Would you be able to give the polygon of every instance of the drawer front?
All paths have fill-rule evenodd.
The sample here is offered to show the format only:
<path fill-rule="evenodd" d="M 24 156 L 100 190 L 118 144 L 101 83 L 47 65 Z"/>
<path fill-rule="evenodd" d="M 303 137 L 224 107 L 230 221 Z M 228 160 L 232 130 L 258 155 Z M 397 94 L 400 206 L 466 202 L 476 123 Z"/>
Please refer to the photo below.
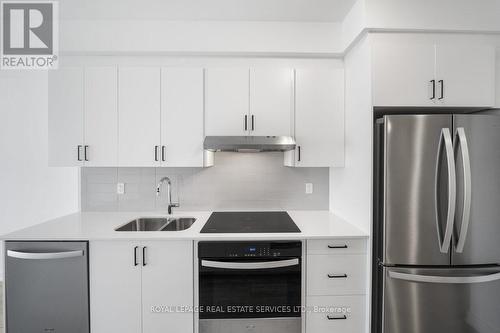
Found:
<path fill-rule="evenodd" d="M 364 333 L 366 316 L 365 296 L 337 296 L 333 297 L 323 296 L 317 297 L 307 297 L 306 333 Z"/>
<path fill-rule="evenodd" d="M 328 295 L 346 295 L 365 294 L 366 292 L 367 268 L 366 255 L 309 255 L 307 258 L 307 295 L 313 295 L 317 296 Z"/>
<path fill-rule="evenodd" d="M 366 239 L 333 239 L 331 240 L 311 240 L 307 241 L 307 254 L 366 254 L 367 250 Z"/>

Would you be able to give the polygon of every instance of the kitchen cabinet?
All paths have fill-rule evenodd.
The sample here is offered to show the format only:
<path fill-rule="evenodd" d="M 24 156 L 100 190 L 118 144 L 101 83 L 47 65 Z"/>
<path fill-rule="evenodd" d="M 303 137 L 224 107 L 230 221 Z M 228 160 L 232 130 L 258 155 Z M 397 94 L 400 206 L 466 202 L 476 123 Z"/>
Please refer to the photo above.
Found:
<path fill-rule="evenodd" d="M 182 311 L 181 306 L 188 307 L 193 306 L 193 246 L 191 241 L 92 241 L 90 245 L 90 287 L 91 325 L 93 333 L 119 332 L 124 333 L 162 333 L 167 329 L 177 332 L 193 332 L 193 313 L 188 311 Z"/>
<path fill-rule="evenodd" d="M 163 68 L 161 76 L 161 165 L 172 167 L 200 167 L 204 166 L 204 153 L 203 149 L 204 131 L 204 70 L 201 68 Z"/>
<path fill-rule="evenodd" d="M 161 124 L 159 120 L 161 111 L 160 103 L 161 97 L 161 73 L 160 68 L 154 67 L 121 67 L 119 70 L 119 136 L 118 153 L 120 166 L 140 166 L 144 167 L 149 166 L 160 166 L 160 161 L 161 149 L 160 145 L 161 139 Z"/>
<path fill-rule="evenodd" d="M 85 85 L 84 89 L 85 101 L 84 124 L 85 133 L 84 156 L 84 166 L 116 166 L 118 162 L 118 73 L 116 67 L 111 66 L 109 67 L 89 67 L 85 68 Z"/>
<path fill-rule="evenodd" d="M 305 167 L 343 167 L 344 162 L 344 69 L 323 69 L 296 69 L 295 76 L 295 130 L 294 134 L 297 146 L 294 152 L 285 154 L 285 162 L 286 166 Z"/>
<path fill-rule="evenodd" d="M 366 324 L 366 312 L 367 258 L 366 249 L 367 245 L 365 239 L 327 239 L 323 240 L 307 240 L 306 293 L 306 304 L 309 309 L 317 309 L 318 311 L 306 312 L 306 332 L 322 333 L 331 332 L 346 332 L 351 333 L 364 332 Z"/>
<path fill-rule="evenodd" d="M 77 67 L 65 67 L 50 72 L 48 78 L 48 155 L 49 165 L 54 166 L 82 166 L 84 163 L 83 151 L 84 147 L 84 129 L 83 125 L 84 117 L 84 73 L 83 68 Z"/>
<path fill-rule="evenodd" d="M 494 106 L 495 98 L 495 51 L 493 46 L 481 44 L 473 41 L 467 42 L 450 42 L 435 40 L 431 37 L 413 39 L 407 36 L 402 43 L 403 36 L 375 36 L 372 50 L 373 84 L 373 102 L 375 106 L 408 106 L 439 107 L 443 106 L 452 107 L 487 107 Z"/>
<path fill-rule="evenodd" d="M 289 68 L 254 68 L 250 70 L 250 102 L 249 125 L 249 134 L 255 136 L 291 136 L 291 130 L 293 110 L 293 70 Z"/>
<path fill-rule="evenodd" d="M 249 134 L 249 68 L 210 68 L 206 70 L 206 109 L 205 130 L 206 136 L 240 136 Z"/>

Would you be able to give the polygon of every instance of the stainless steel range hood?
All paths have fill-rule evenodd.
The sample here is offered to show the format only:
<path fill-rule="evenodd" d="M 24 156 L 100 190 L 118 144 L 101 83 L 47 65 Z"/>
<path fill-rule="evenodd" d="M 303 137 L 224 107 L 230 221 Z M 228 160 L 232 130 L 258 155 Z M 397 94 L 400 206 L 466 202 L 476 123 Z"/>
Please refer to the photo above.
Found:
<path fill-rule="evenodd" d="M 267 152 L 278 151 L 282 152 L 296 149 L 296 144 L 293 138 L 288 136 L 206 136 L 204 142 L 204 149 L 210 151 L 248 152 Z"/>

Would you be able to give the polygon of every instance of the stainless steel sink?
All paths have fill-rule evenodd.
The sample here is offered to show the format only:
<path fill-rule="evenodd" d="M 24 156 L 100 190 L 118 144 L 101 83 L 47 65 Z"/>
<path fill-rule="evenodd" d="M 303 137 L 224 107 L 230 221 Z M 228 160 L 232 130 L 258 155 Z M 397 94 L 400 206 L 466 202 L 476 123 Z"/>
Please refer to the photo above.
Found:
<path fill-rule="evenodd" d="M 169 220 L 168 224 L 161 229 L 161 231 L 178 231 L 185 230 L 189 228 L 193 225 L 196 220 L 195 218 L 187 218 L 181 217 L 183 218 L 177 218 L 169 219 Z"/>
<path fill-rule="evenodd" d="M 188 217 L 174 218 L 165 218 L 161 217 L 157 218 L 153 217 L 154 218 L 138 218 L 126 224 L 115 229 L 117 231 L 178 231 L 185 230 L 192 226 L 196 219 Z"/>

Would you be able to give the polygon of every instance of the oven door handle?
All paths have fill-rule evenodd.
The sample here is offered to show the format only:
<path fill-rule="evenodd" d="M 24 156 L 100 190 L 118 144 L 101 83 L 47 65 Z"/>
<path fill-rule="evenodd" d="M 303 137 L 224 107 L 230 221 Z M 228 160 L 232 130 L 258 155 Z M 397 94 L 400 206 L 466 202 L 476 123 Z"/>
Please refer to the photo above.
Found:
<path fill-rule="evenodd" d="M 225 262 L 205 260 L 201 260 L 201 266 L 204 267 L 224 269 L 243 270 L 269 269 L 287 267 L 299 265 L 299 259 L 295 258 L 296 259 L 283 260 L 279 261 L 259 262 Z"/>

